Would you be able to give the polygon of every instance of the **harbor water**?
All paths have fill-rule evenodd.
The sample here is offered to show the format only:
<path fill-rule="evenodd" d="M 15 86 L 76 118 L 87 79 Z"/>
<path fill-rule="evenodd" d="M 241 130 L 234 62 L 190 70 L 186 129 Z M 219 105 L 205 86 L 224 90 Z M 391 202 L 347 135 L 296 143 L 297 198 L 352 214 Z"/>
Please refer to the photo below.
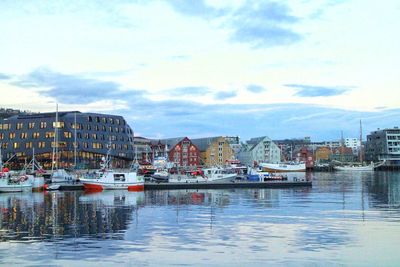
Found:
<path fill-rule="evenodd" d="M 400 172 L 335 172 L 331 173 L 313 173 L 313 186 L 281 189 L 180 190 L 135 192 L 121 191 L 107 191 L 96 193 L 86 193 L 82 191 L 58 191 L 35 193 L 0 193 L 0 265 L 6 266 L 207 266 L 397 266 L 400 262 Z"/>

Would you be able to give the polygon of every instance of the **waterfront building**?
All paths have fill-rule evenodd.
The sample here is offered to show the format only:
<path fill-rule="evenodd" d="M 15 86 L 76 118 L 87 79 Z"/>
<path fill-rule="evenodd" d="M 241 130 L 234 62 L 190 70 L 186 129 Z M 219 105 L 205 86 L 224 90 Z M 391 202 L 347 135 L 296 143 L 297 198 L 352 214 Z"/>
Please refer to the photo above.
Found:
<path fill-rule="evenodd" d="M 333 147 L 332 152 L 330 155 L 330 159 L 331 161 L 348 162 L 354 162 L 358 161 L 356 154 L 355 156 L 352 149 L 348 147 L 342 146 L 340 147 L 334 148 Z"/>
<path fill-rule="evenodd" d="M 372 161 L 376 162 L 381 161 L 386 161 L 385 166 L 392 167 L 400 168 L 400 129 L 397 127 L 374 131 L 367 135 L 366 150 L 366 161 Z"/>
<path fill-rule="evenodd" d="M 192 142 L 197 146 L 200 151 L 200 156 L 201 160 L 199 164 L 208 166 L 223 165 L 229 161 L 234 159 L 235 155 L 228 138 L 221 136 L 216 137 L 210 137 L 204 138 L 192 139 Z"/>
<path fill-rule="evenodd" d="M 262 162 L 269 163 L 277 163 L 281 161 L 281 151 L 279 147 L 267 136 L 253 138 L 242 144 L 242 148 L 237 157 L 244 165 L 252 166 L 256 163 L 257 164 Z"/>
<path fill-rule="evenodd" d="M 360 140 L 357 138 L 345 138 L 344 141 L 344 145 L 347 147 L 352 148 L 352 150 L 354 154 L 358 154 L 360 146 Z"/>
<path fill-rule="evenodd" d="M 319 163 L 327 163 L 329 160 L 332 153 L 332 151 L 329 147 L 325 146 L 323 147 L 318 147 L 315 151 L 315 161 Z"/>
<path fill-rule="evenodd" d="M 152 159 L 152 153 L 151 155 L 152 147 L 151 149 L 152 145 L 151 140 L 143 137 L 139 137 L 135 136 L 134 139 L 135 158 L 141 163 L 150 162 Z"/>
<path fill-rule="evenodd" d="M 178 166 L 184 167 L 193 166 L 200 166 L 200 151 L 196 145 L 187 137 L 179 137 L 177 138 L 173 138 L 157 140 L 152 140 L 152 155 L 156 156 L 158 152 L 160 153 L 165 150 L 165 146 L 167 146 L 168 156 L 168 160 Z"/>
<path fill-rule="evenodd" d="M 34 148 L 36 159 L 47 169 L 51 168 L 54 148 L 57 147 L 59 152 L 55 157 L 59 167 L 65 168 L 72 167 L 76 161 L 77 168 L 98 168 L 101 160 L 106 155 L 109 150 L 115 167 L 123 167 L 128 166 L 134 158 L 133 139 L 133 131 L 122 116 L 93 113 L 82 113 L 78 111 L 73 111 L 69 112 L 58 112 L 58 121 L 56 124 L 56 112 L 49 113 L 27 114 L 18 114 L 2 120 L 0 120 L 0 141 L 2 148 L 3 160 L 13 159 L 9 162 L 19 167 L 31 158 Z"/>

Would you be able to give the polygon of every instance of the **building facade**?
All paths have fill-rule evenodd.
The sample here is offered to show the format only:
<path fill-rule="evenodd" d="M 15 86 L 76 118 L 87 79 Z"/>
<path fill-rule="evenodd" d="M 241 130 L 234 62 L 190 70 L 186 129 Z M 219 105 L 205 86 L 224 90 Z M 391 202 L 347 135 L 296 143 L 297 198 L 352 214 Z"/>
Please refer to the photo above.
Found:
<path fill-rule="evenodd" d="M 392 128 L 374 131 L 367 135 L 367 139 L 365 152 L 366 156 L 366 161 L 372 161 L 376 162 L 381 161 L 385 161 L 385 165 L 389 167 L 400 167 L 400 129 L 397 127 Z"/>
<path fill-rule="evenodd" d="M 244 165 L 252 166 L 256 163 L 257 164 L 262 162 L 273 163 L 279 163 L 281 160 L 281 152 L 278 146 L 268 137 L 264 136 L 264 137 L 253 138 L 246 142 L 247 143 L 242 144 L 242 148 L 237 157 Z"/>
<path fill-rule="evenodd" d="M 157 140 L 152 140 L 152 147 L 153 151 L 152 152 L 154 156 L 157 156 L 157 152 L 162 154 L 165 149 L 168 151 L 168 160 L 173 163 L 177 166 L 181 167 L 200 166 L 200 151 L 196 145 L 187 137 L 179 137 L 177 138 L 173 138 Z"/>
<path fill-rule="evenodd" d="M 192 142 L 199 148 L 200 152 L 200 165 L 211 166 L 224 165 L 235 157 L 235 154 L 230 142 L 231 140 L 222 136 L 217 137 L 212 137 L 204 138 L 192 139 Z"/>
<path fill-rule="evenodd" d="M 4 119 L 0 121 L 0 141 L 2 149 L 3 160 L 7 160 L 11 158 L 10 163 L 18 167 L 31 158 L 34 150 L 36 159 L 42 164 L 44 168 L 51 168 L 53 159 L 59 167 L 67 168 L 75 165 L 79 168 L 98 168 L 101 158 L 109 153 L 113 160 L 116 167 L 124 167 L 129 164 L 134 159 L 133 138 L 133 132 L 122 116 L 120 116 L 92 113 L 83 113 L 76 111 L 70 112 L 58 112 L 58 121 L 56 124 L 56 113 L 42 113 L 26 115 L 17 115 Z"/>

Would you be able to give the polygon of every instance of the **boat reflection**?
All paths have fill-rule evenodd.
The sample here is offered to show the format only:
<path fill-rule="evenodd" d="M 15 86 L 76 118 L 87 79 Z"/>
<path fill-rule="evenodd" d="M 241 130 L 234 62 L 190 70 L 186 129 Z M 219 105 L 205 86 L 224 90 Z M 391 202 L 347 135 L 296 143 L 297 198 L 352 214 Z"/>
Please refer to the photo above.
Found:
<path fill-rule="evenodd" d="M 79 197 L 79 202 L 87 204 L 95 204 L 105 206 L 113 207 L 130 206 L 134 206 L 143 205 L 144 199 L 144 192 L 134 192 L 123 190 L 106 190 L 101 192 L 95 191 L 91 192 L 89 191 L 85 191 L 84 194 Z"/>

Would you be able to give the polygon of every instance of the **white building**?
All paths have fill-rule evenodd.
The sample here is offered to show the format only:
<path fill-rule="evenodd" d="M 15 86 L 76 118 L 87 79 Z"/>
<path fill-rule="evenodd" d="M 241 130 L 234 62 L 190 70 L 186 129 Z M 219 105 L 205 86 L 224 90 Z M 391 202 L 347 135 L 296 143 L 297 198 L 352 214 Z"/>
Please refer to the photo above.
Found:
<path fill-rule="evenodd" d="M 357 154 L 360 146 L 360 140 L 357 138 L 345 138 L 345 140 L 343 141 L 345 141 L 344 145 L 347 147 L 352 148 L 353 152 L 353 153 Z"/>
<path fill-rule="evenodd" d="M 251 166 L 256 162 L 257 163 L 263 162 L 270 163 L 276 163 L 280 162 L 281 158 L 281 152 L 279 148 L 269 137 L 263 136 L 264 137 L 253 138 L 248 141 L 244 144 L 242 144 L 242 149 L 238 154 L 238 158 L 243 164 Z"/>

